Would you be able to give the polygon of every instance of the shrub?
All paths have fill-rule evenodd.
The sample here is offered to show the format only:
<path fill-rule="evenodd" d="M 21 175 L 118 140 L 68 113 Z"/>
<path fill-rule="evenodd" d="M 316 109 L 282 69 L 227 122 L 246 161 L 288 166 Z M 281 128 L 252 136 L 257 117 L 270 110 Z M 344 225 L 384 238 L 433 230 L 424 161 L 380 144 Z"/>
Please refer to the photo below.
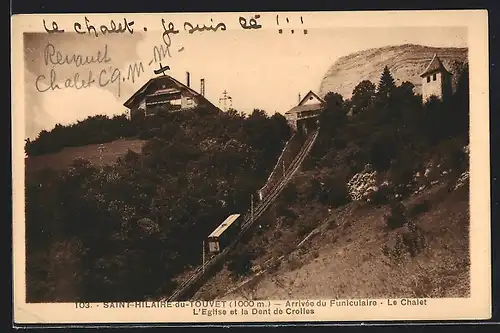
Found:
<path fill-rule="evenodd" d="M 333 218 L 331 219 L 327 222 L 327 228 L 330 229 L 335 229 L 338 225 L 337 219 Z"/>
<path fill-rule="evenodd" d="M 401 227 L 405 225 L 407 222 L 406 210 L 404 206 L 401 202 L 392 202 L 391 205 L 391 210 L 390 214 L 385 217 L 386 219 L 386 226 L 390 229 L 396 229 Z"/>
<path fill-rule="evenodd" d="M 464 152 L 463 147 L 464 143 L 458 139 L 451 139 L 441 142 L 436 149 L 436 154 L 438 159 L 442 160 L 442 168 L 447 169 L 452 169 L 454 172 L 459 174 L 464 171 L 468 168 L 468 156 L 466 152 Z"/>
<path fill-rule="evenodd" d="M 231 257 L 230 255 L 229 261 L 227 267 L 233 276 L 233 277 L 250 275 L 252 267 L 252 261 L 255 257 L 252 253 L 247 250 L 241 250 L 243 251 L 235 252 Z"/>
<path fill-rule="evenodd" d="M 414 156 L 408 153 L 401 153 L 396 160 L 391 166 L 390 171 L 390 182 L 396 186 L 400 187 L 404 187 L 412 182 L 414 173 L 414 163 L 415 165 Z"/>
<path fill-rule="evenodd" d="M 289 267 L 291 271 L 296 270 L 303 266 L 303 262 L 298 258 L 296 257 L 292 257 L 289 261 Z"/>
<path fill-rule="evenodd" d="M 339 138 L 334 139 L 334 147 L 339 150 L 344 149 L 347 147 L 347 141 L 343 138 L 339 137 Z"/>
<path fill-rule="evenodd" d="M 370 193 L 368 197 L 368 201 L 376 205 L 382 205 L 387 204 L 391 201 L 393 194 L 393 190 L 392 186 L 384 185 L 379 187 L 377 191 L 374 191 Z"/>
<path fill-rule="evenodd" d="M 296 201 L 297 197 L 297 189 L 295 184 L 293 183 L 288 183 L 284 188 L 282 194 L 284 201 L 288 203 L 292 203 Z"/>
<path fill-rule="evenodd" d="M 301 223 L 298 228 L 298 233 L 296 234 L 300 237 L 304 237 L 310 233 L 315 228 L 313 225 L 305 223 Z"/>
<path fill-rule="evenodd" d="M 387 243 L 382 250 L 383 254 L 393 261 L 397 263 L 401 262 L 405 256 L 415 257 L 418 254 L 425 248 L 425 236 L 421 228 L 419 228 L 414 222 L 409 222 L 406 226 L 394 235 L 392 235 L 388 245 Z"/>
<path fill-rule="evenodd" d="M 318 179 L 314 178 L 312 178 L 309 183 L 305 192 L 306 198 L 309 200 L 315 200 L 317 199 L 322 187 L 321 183 Z"/>
<path fill-rule="evenodd" d="M 298 216 L 293 210 L 286 206 L 282 204 L 281 204 L 277 206 L 276 211 L 277 216 L 285 218 L 284 219 L 284 221 L 286 225 L 293 225 L 296 220 L 297 220 Z"/>
<path fill-rule="evenodd" d="M 330 177 L 325 180 L 324 184 L 321 189 L 319 199 L 322 204 L 328 205 L 334 208 L 345 204 L 349 202 L 350 198 L 349 191 L 346 183 L 344 178 L 339 176 L 340 177 Z"/>
<path fill-rule="evenodd" d="M 422 201 L 417 203 L 412 206 L 409 210 L 409 216 L 413 217 L 426 212 L 431 208 L 431 202 L 428 200 L 424 200 Z"/>
<path fill-rule="evenodd" d="M 387 127 L 382 129 L 378 132 L 375 133 L 368 149 L 370 162 L 376 171 L 380 172 L 385 171 L 390 167 L 390 162 L 394 156 L 395 150 L 396 150 L 395 146 L 397 141 L 394 137 L 393 130 Z"/>
<path fill-rule="evenodd" d="M 138 138 L 142 140 L 146 140 L 150 139 L 154 137 L 153 132 L 150 130 L 143 130 L 145 131 L 141 131 L 138 135 Z"/>
<path fill-rule="evenodd" d="M 406 249 L 412 258 L 423 250 L 425 246 L 425 237 L 422 230 L 413 222 L 408 223 L 407 231 L 403 234 L 402 238 Z"/>

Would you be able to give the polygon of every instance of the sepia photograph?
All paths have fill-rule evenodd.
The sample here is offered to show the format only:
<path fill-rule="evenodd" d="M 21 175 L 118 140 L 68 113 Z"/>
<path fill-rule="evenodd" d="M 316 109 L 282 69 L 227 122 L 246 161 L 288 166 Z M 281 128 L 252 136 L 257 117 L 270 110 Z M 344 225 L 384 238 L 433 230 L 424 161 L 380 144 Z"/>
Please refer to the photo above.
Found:
<path fill-rule="evenodd" d="M 487 318 L 490 314 L 489 201 L 488 94 L 487 11 L 411 12 L 367 13 L 301 12 L 71 15 L 22 15 L 13 18 L 13 112 L 14 286 L 19 316 L 30 322 L 55 322 L 155 321 L 215 321 L 220 322 L 322 320 L 440 319 L 435 316 Z"/>

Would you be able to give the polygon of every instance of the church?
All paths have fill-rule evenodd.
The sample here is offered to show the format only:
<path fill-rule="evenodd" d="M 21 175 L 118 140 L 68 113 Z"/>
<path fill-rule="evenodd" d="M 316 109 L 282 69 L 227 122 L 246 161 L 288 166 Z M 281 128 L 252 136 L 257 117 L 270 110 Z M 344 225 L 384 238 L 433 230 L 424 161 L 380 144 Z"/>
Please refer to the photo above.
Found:
<path fill-rule="evenodd" d="M 454 75 L 447 70 L 442 62 L 435 53 L 430 62 L 424 71 L 420 76 L 422 79 L 422 100 L 424 104 L 426 102 L 433 96 L 441 100 L 447 100 L 451 96 L 452 92 L 452 76 Z"/>
<path fill-rule="evenodd" d="M 437 54 L 434 54 L 424 71 L 420 74 L 422 91 L 422 102 L 425 103 L 433 96 L 440 100 L 447 100 L 452 94 L 452 79 L 453 75 L 445 66 Z M 290 127 L 296 130 L 300 128 L 303 129 L 314 125 L 323 108 L 325 100 L 311 90 L 302 99 L 300 99 L 298 105 L 294 107 L 285 113 L 285 117 Z"/>

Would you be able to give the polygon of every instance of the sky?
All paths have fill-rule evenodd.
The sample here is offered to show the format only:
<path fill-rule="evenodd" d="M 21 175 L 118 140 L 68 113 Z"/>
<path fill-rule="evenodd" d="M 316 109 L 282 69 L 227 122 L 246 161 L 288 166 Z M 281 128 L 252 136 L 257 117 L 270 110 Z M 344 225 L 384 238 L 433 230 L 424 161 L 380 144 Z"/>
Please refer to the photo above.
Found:
<path fill-rule="evenodd" d="M 312 26 L 305 35 L 302 28 L 296 29 L 294 35 L 285 29 L 281 35 L 276 29 L 245 30 L 233 29 L 171 35 L 170 55 L 160 62 L 170 67 L 169 74 L 185 84 L 186 70 L 190 72 L 192 89 L 200 91 L 200 78 L 205 78 L 205 96 L 214 104 L 220 106 L 219 99 L 225 89 L 232 98 L 232 108 L 248 113 L 255 108 L 263 109 L 270 114 L 276 112 L 283 113 L 298 103 L 298 93 L 303 96 L 310 90 L 317 91 L 325 74 L 338 58 L 361 50 L 390 45 L 411 44 L 448 47 L 466 47 L 467 29 L 458 27 L 375 27 L 371 28 L 343 27 L 318 28 Z M 94 114 L 123 114 L 127 109 L 122 104 L 148 80 L 155 75 L 152 70 L 159 68 L 159 63 L 152 61 L 153 47 L 163 45 L 161 31 L 144 31 L 138 33 L 102 36 L 95 38 L 70 32 L 57 34 L 39 33 L 24 33 L 24 77 L 26 130 L 25 137 L 34 138 L 42 129 L 51 130 L 57 123 L 70 124 Z M 63 55 L 77 54 L 96 58 L 99 51 L 102 57 L 106 50 L 107 62 L 76 66 L 72 64 L 53 65 L 49 59 L 56 60 L 56 56 L 48 54 L 59 52 Z M 80 89 L 72 87 L 64 88 L 65 80 L 74 78 L 77 72 L 80 80 L 89 76 L 90 71 L 96 81 L 88 87 Z M 133 80 L 127 77 L 128 65 L 143 62 L 144 72 Z M 62 89 L 50 89 L 50 73 L 56 76 L 55 81 Z M 108 82 L 113 71 L 122 73 L 120 81 Z M 98 85 L 100 73 L 102 86 Z"/>

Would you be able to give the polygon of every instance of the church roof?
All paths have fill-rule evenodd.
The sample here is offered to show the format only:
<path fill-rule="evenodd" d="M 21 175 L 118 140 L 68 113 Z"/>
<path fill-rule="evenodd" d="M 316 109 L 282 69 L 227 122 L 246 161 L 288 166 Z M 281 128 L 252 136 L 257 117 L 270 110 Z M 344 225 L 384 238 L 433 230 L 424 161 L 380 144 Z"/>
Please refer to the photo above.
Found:
<path fill-rule="evenodd" d="M 445 72 L 449 74 L 451 73 L 446 69 L 444 65 L 436 54 L 435 53 L 432 59 L 425 70 L 424 71 L 420 76 L 423 77 L 434 73 L 435 72 Z"/>

